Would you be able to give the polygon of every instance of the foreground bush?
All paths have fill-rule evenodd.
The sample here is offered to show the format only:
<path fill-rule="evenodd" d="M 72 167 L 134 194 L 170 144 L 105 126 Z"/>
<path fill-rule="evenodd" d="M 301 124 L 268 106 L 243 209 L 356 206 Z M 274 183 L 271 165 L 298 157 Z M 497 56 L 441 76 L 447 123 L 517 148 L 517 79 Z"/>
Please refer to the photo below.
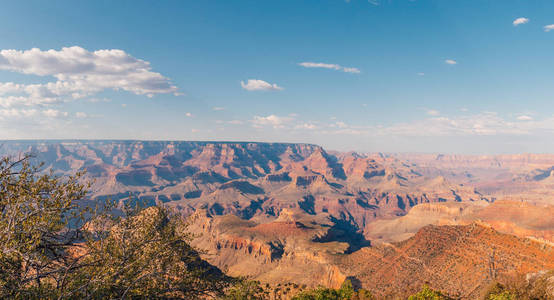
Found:
<path fill-rule="evenodd" d="M 123 216 L 119 217 L 104 213 L 107 209 L 94 210 L 81 208 L 88 187 L 80 183 L 81 174 L 72 177 L 60 178 L 50 174 L 41 174 L 29 164 L 29 156 L 14 161 L 4 157 L 0 162 L 0 299 L 59 298 L 175 298 L 190 299 L 223 296 L 225 290 L 235 281 L 201 259 L 198 254 L 187 242 L 191 239 L 185 232 L 186 225 L 182 218 L 161 207 L 153 207 L 143 210 L 128 208 L 123 210 Z"/>
<path fill-rule="evenodd" d="M 260 284 L 260 282 L 243 279 L 236 284 L 232 287 L 227 290 L 224 297 L 222 297 L 222 300 L 261 300 L 269 298 L 269 292 L 263 289 L 263 288 Z"/>
<path fill-rule="evenodd" d="M 357 291 L 355 291 L 350 281 L 346 280 L 342 285 L 340 289 L 335 289 L 325 288 L 321 287 L 316 289 L 303 292 L 292 298 L 294 300 L 370 300 L 375 299 L 369 291 L 361 289 Z"/>
<path fill-rule="evenodd" d="M 429 286 L 425 285 L 424 284 L 421 291 L 415 294 L 408 297 L 408 300 L 444 300 L 453 299 L 438 291 L 432 290 Z"/>

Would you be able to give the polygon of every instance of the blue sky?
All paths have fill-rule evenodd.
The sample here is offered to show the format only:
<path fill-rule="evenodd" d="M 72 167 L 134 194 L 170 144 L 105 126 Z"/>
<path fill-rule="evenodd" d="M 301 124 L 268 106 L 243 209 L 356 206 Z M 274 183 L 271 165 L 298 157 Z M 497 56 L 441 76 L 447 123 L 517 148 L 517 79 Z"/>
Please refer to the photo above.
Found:
<path fill-rule="evenodd" d="M 554 152 L 554 58 L 554 13 L 554 1 L 448 1 L 368 0 L 257 1 L 13 1 L 3 3 L 0 15 L 0 139 L 46 138 L 63 139 L 243 140 L 316 143 L 330 149 L 363 151 L 485 153 Z"/>

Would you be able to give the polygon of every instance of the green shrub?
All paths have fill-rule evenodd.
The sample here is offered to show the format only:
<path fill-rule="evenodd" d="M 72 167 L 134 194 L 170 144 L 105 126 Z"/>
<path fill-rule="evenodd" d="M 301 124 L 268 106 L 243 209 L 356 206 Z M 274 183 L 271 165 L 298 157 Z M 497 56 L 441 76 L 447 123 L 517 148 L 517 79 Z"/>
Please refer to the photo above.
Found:
<path fill-rule="evenodd" d="M 362 290 L 355 291 L 350 280 L 346 280 L 342 285 L 340 289 L 334 289 L 321 287 L 311 290 L 306 291 L 299 294 L 292 298 L 292 300 L 373 300 L 374 298 L 370 292 L 366 290 L 360 289 Z"/>
<path fill-rule="evenodd" d="M 255 281 L 241 280 L 234 286 L 227 291 L 225 296 L 221 299 L 228 300 L 262 300 L 267 298 L 267 294 L 264 290 L 260 285 L 260 283 Z"/>
<path fill-rule="evenodd" d="M 421 291 L 413 295 L 409 296 L 408 300 L 445 300 L 450 299 L 450 298 L 444 295 L 439 291 L 432 290 L 428 285 L 424 285 Z"/>

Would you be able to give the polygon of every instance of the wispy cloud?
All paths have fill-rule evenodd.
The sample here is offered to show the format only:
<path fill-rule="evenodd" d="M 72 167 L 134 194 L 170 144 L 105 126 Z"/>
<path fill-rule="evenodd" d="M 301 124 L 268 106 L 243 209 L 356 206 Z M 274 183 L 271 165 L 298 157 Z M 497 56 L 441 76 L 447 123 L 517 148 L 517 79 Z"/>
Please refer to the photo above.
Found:
<path fill-rule="evenodd" d="M 89 116 L 86 113 L 82 112 L 76 112 L 75 115 L 75 117 L 80 118 L 86 118 Z"/>
<path fill-rule="evenodd" d="M 323 63 L 309 62 L 302 62 L 297 65 L 308 68 L 320 68 L 336 70 L 348 73 L 354 73 L 356 74 L 361 72 L 358 68 L 352 67 L 344 67 L 340 65 L 336 64 Z"/>
<path fill-rule="evenodd" d="M 349 73 L 353 73 L 357 74 L 362 72 L 357 68 L 353 67 L 343 67 L 342 70 L 344 72 Z"/>
<path fill-rule="evenodd" d="M 12 108 L 8 109 L 0 109 L 0 119 L 12 118 L 31 117 L 35 116 L 40 113 L 39 112 L 38 110 L 34 109 L 19 109 Z"/>
<path fill-rule="evenodd" d="M 503 117 L 495 112 L 484 112 L 452 116 L 442 116 L 437 110 L 428 110 L 429 117 L 409 122 L 398 122 L 387 125 L 355 125 L 334 119 L 327 123 L 311 122 L 288 116 L 280 116 L 273 114 L 265 116 L 255 116 L 250 121 L 253 127 L 261 129 L 269 127 L 275 129 L 291 131 L 298 131 L 307 130 L 315 134 L 332 135 L 353 135 L 370 137 L 391 136 L 405 137 L 478 136 L 485 136 L 508 135 L 508 136 L 541 134 L 547 132 L 554 133 L 554 117 L 541 120 L 536 120 L 528 115 L 520 115 L 514 119 Z"/>
<path fill-rule="evenodd" d="M 427 114 L 432 116 L 436 116 L 440 115 L 440 112 L 437 110 L 429 109 L 431 110 L 427 110 L 426 112 Z"/>
<path fill-rule="evenodd" d="M 544 123 L 539 123 L 531 124 L 531 122 L 511 122 L 501 117 L 496 112 L 483 112 L 478 114 L 453 117 L 435 117 L 409 123 L 398 123 L 381 129 L 377 131 L 384 135 L 428 136 L 446 136 L 469 135 L 496 135 L 500 134 L 511 135 L 516 135 L 529 134 L 536 130 L 544 129 Z"/>
<path fill-rule="evenodd" d="M 68 133 L 76 129 L 75 125 L 71 122 L 78 116 L 71 117 L 70 113 L 54 109 L 20 108 L 0 108 L 0 139 L 12 139 L 25 138 L 36 139 L 44 138 L 44 134 L 52 134 L 59 138 L 66 138 Z"/>
<path fill-rule="evenodd" d="M 189 112 L 187 112 L 186 111 L 185 116 L 191 118 L 189 117 L 193 117 L 193 114 Z"/>
<path fill-rule="evenodd" d="M 336 121 L 338 122 L 335 122 L 329 125 L 329 127 L 335 128 L 333 127 L 342 128 L 348 128 L 349 126 L 345 123 L 341 121 Z"/>
<path fill-rule="evenodd" d="M 274 91 L 282 90 L 284 89 L 276 84 L 271 84 L 263 80 L 255 79 L 249 79 L 246 83 L 242 81 L 241 80 L 241 85 L 243 89 L 250 91 L 269 91 L 273 90 Z"/>
<path fill-rule="evenodd" d="M 513 22 L 513 26 L 516 26 L 528 23 L 529 21 L 529 19 L 524 17 L 522 17 L 515 19 Z"/>
<path fill-rule="evenodd" d="M 44 110 L 32 109 L 6 108 L 8 109 L 0 109 L 0 120 L 12 119 L 31 118 L 35 118 L 43 116 L 49 118 L 64 118 L 69 116 L 70 113 L 54 109 L 48 109 Z M 76 116 L 79 117 L 81 113 L 77 113 Z"/>
<path fill-rule="evenodd" d="M 521 115 L 516 118 L 516 119 L 520 121 L 530 121 L 534 119 L 530 116 L 526 115 Z"/>
<path fill-rule="evenodd" d="M 458 62 L 452 59 L 447 59 L 446 58 L 445 63 L 451 65 L 456 65 L 457 63 Z"/>
<path fill-rule="evenodd" d="M 254 117 L 251 122 L 252 122 L 255 127 L 271 126 L 274 128 L 284 128 L 286 124 L 287 125 L 291 125 L 289 124 L 293 119 L 293 117 L 288 117 L 273 115 L 274 114 L 263 117 L 265 116 L 254 116 Z"/>
<path fill-rule="evenodd" d="M 226 109 L 223 107 L 213 107 L 212 110 L 215 111 L 222 111 Z"/>
<path fill-rule="evenodd" d="M 427 118 L 410 122 L 400 122 L 385 126 L 381 125 L 375 126 L 355 126 L 341 122 L 334 122 L 325 126 L 318 131 L 323 134 L 340 135 L 358 135 L 370 137 L 388 136 L 409 137 L 474 136 L 487 136 L 506 135 L 510 136 L 525 135 L 537 135 L 547 133 L 554 134 L 554 116 L 541 120 L 536 120 L 532 117 L 528 115 L 520 115 L 515 121 L 511 121 L 499 115 L 495 112 L 482 112 L 477 114 L 448 117 L 444 116 L 434 116 Z"/>
<path fill-rule="evenodd" d="M 107 98 L 93 98 L 95 97 L 87 99 L 87 101 L 92 103 L 107 102 L 105 103 L 111 102 L 111 99 Z"/>
<path fill-rule="evenodd" d="M 44 116 L 52 118 L 65 117 L 69 116 L 67 112 L 63 112 L 55 109 L 48 109 L 42 112 Z"/>
<path fill-rule="evenodd" d="M 53 77 L 57 80 L 42 84 L 21 84 L 10 82 L 0 83 L 0 106 L 7 107 L 37 105 L 46 105 L 74 100 L 91 96 L 106 90 L 121 90 L 136 94 L 151 97 L 157 94 L 164 94 L 169 93 L 178 94 L 178 89 L 165 77 L 159 73 L 153 72 L 149 62 L 132 57 L 123 50 L 113 49 L 92 51 L 76 46 L 53 50 L 43 51 L 37 48 L 23 51 L 10 49 L 0 51 L 0 69 L 30 75 Z"/>
<path fill-rule="evenodd" d="M 554 24 L 552 24 L 544 26 L 544 31 L 546 32 L 550 32 L 548 31 L 554 30 Z"/>
<path fill-rule="evenodd" d="M 318 126 L 312 123 L 302 123 L 295 126 L 295 129 L 302 129 L 313 130 L 318 129 Z"/>

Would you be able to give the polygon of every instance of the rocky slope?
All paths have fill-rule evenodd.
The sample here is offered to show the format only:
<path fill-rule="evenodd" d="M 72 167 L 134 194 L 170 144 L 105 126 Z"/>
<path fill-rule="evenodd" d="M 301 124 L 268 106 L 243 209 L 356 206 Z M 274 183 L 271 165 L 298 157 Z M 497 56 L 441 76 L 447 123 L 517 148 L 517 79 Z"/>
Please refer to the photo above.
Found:
<path fill-rule="evenodd" d="M 516 273 L 525 274 L 554 268 L 554 248 L 550 244 L 500 233 L 488 226 L 477 223 L 463 226 L 437 226 L 429 225 L 420 229 L 413 237 L 401 242 L 364 248 L 348 256 L 341 257 L 341 267 L 345 275 L 354 277 L 365 287 L 383 296 L 389 294 L 398 294 L 414 292 L 427 282 L 434 288 L 465 299 L 476 299 L 491 281 L 500 280 L 506 275 Z"/>
<path fill-rule="evenodd" d="M 195 246 L 206 251 L 205 257 L 209 262 L 222 268 L 230 275 L 239 276 L 248 276 L 267 283 L 276 284 L 289 282 L 311 286 L 319 285 L 339 287 L 346 278 L 333 263 L 333 256 L 350 252 L 370 244 L 358 234 L 336 225 L 327 218 L 307 215 L 303 211 L 284 209 L 275 221 L 260 224 L 255 222 L 241 219 L 233 215 L 219 216 L 213 216 L 205 210 L 199 210 L 191 217 L 192 223 L 189 229 L 194 233 L 202 233 L 201 237 L 193 241 Z"/>
<path fill-rule="evenodd" d="M 511 274 L 527 274 L 554 268 L 554 244 L 500 233 L 482 222 L 474 222 L 467 225 L 443 226 L 428 225 L 419 229 L 415 235 L 404 241 L 371 245 L 363 238 L 353 239 L 355 233 L 336 226 L 322 215 L 316 216 L 307 215 L 303 212 L 285 209 L 277 220 L 263 224 L 240 219 L 235 216 L 212 216 L 205 210 L 194 213 L 190 230 L 194 232 L 202 232 L 202 237 L 195 240 L 195 246 L 207 251 L 204 257 L 211 263 L 234 275 L 249 276 L 254 279 L 275 285 L 290 282 L 301 285 L 338 287 L 347 278 L 357 286 L 368 289 L 380 297 L 407 295 L 418 290 L 426 283 L 451 295 L 465 299 L 476 299 L 492 281 L 501 281 Z"/>
<path fill-rule="evenodd" d="M 192 218 L 190 229 L 196 236 L 195 245 L 206 251 L 204 258 L 232 275 L 249 276 L 273 284 L 292 282 L 314 286 L 319 284 L 337 287 L 347 278 L 382 295 L 416 289 L 426 281 L 436 283 L 436 287 L 469 299 L 497 276 L 490 273 L 490 259 L 493 248 L 497 273 L 530 272 L 552 268 L 552 244 L 554 240 L 554 196 L 554 155 L 471 156 L 402 154 L 365 154 L 328 152 L 317 145 L 274 143 L 146 141 L 5 141 L 0 148 L 0 156 L 33 153 L 38 161 L 44 162 L 44 169 L 63 175 L 87 169 L 86 181 L 93 180 L 90 201 L 116 200 L 120 203 L 139 200 L 147 205 L 167 205 Z"/>
<path fill-rule="evenodd" d="M 89 178 L 94 180 L 91 198 L 125 201 L 132 195 L 148 205 L 165 203 L 178 209 L 185 214 L 191 214 L 199 208 L 205 208 L 215 215 L 233 214 L 242 218 L 270 221 L 278 217 L 283 208 L 299 208 L 308 214 L 328 213 L 334 219 L 348 222 L 362 231 L 374 220 L 379 218 L 404 215 L 418 203 L 475 201 L 487 199 L 473 188 L 454 183 L 442 176 L 423 176 L 412 168 L 391 166 L 372 158 L 354 153 L 334 155 L 315 145 L 303 144 L 210 142 L 92 141 L 13 141 L 4 143 L 2 150 L 6 153 L 35 153 L 37 161 L 45 161 L 45 169 L 52 169 L 59 174 L 66 174 L 86 168 Z"/>
<path fill-rule="evenodd" d="M 428 154 L 369 154 L 368 157 L 375 157 L 385 164 L 397 166 L 409 165 L 425 176 L 443 176 L 449 181 L 475 188 L 490 198 L 520 200 L 537 203 L 544 203 L 554 205 L 554 199 L 550 192 L 554 187 L 553 171 L 554 163 L 554 154 L 525 154 L 503 155 L 458 155 Z"/>

